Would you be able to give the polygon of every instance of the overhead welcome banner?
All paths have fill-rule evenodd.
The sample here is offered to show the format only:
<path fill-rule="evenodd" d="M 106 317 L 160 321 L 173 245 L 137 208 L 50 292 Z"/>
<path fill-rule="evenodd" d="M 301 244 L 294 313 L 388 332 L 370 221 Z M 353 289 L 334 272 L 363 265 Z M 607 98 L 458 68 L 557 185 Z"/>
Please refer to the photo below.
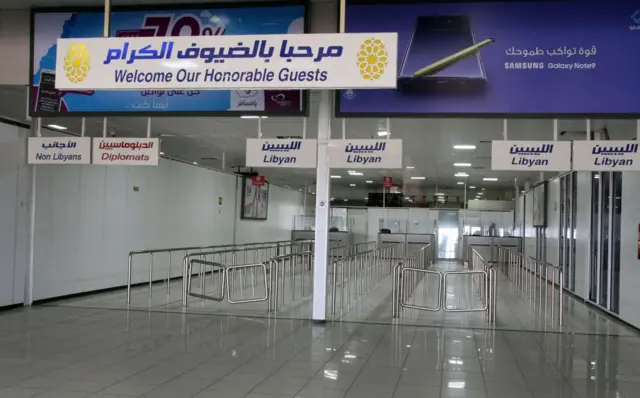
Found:
<path fill-rule="evenodd" d="M 611 1 L 591 0 L 516 1 L 459 1 L 347 0 L 345 20 L 347 33 L 368 32 L 398 32 L 398 90 L 381 90 L 372 95 L 354 88 L 338 93 L 337 116 L 364 116 L 467 115 L 537 115 L 551 117 L 559 115 L 637 115 L 640 111 L 640 103 L 636 99 L 640 89 L 637 66 L 640 62 L 640 2 L 628 0 Z"/>
<path fill-rule="evenodd" d="M 402 140 L 398 139 L 387 139 L 375 140 L 363 139 L 357 140 L 330 140 L 328 145 L 329 165 L 330 168 L 351 168 L 349 169 L 364 168 L 393 169 L 402 168 Z"/>
<path fill-rule="evenodd" d="M 28 164 L 89 164 L 91 160 L 91 139 L 87 137 L 30 137 L 28 141 Z"/>
<path fill-rule="evenodd" d="M 155 138 L 93 138 L 93 151 L 92 164 L 108 165 L 157 166 L 159 162 L 159 139 Z"/>
<path fill-rule="evenodd" d="M 217 91 L 193 90 L 137 90 L 116 92 L 95 90 L 59 90 L 55 88 L 57 55 L 57 39 L 79 39 L 103 37 L 104 17 L 103 8 L 92 9 L 39 9 L 32 14 L 32 71 L 31 110 L 32 116 L 93 115 L 140 113 L 155 114 L 179 112 L 216 114 L 220 116 L 236 116 L 240 114 L 297 115 L 306 113 L 306 94 L 297 90 L 221 90 Z M 301 34 L 305 32 L 306 18 L 306 6 L 299 2 L 291 4 L 268 4 L 237 7 L 220 4 L 211 5 L 163 7 L 155 9 L 127 8 L 113 7 L 110 22 L 110 37 L 155 37 L 198 36 L 208 38 L 241 35 Z"/>
<path fill-rule="evenodd" d="M 313 139 L 247 139 L 246 146 L 246 166 L 251 167 L 274 167 L 297 168 L 316 168 L 317 164 L 317 141 Z"/>
<path fill-rule="evenodd" d="M 58 39 L 55 86 L 59 90 L 104 90 L 159 89 L 164 90 L 183 89 L 326 89 L 351 87 L 364 88 L 394 88 L 396 82 L 397 34 L 393 33 L 369 34 L 304 34 L 231 37 L 119 38 L 84 39 Z"/>
<path fill-rule="evenodd" d="M 580 171 L 640 171 L 640 155 L 638 151 L 639 146 L 637 141 L 573 141 L 573 170 Z"/>
<path fill-rule="evenodd" d="M 571 142 L 549 141 L 503 141 L 492 141 L 491 170 L 553 171 L 571 171 Z"/>

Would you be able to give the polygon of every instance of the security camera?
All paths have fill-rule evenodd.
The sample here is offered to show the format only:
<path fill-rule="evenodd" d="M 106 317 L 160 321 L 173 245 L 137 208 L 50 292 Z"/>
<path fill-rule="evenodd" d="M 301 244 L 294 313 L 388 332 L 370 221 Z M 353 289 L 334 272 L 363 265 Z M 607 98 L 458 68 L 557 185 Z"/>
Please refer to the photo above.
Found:
<path fill-rule="evenodd" d="M 110 135 L 108 136 L 113 138 L 117 136 L 115 131 L 112 131 L 108 134 Z"/>

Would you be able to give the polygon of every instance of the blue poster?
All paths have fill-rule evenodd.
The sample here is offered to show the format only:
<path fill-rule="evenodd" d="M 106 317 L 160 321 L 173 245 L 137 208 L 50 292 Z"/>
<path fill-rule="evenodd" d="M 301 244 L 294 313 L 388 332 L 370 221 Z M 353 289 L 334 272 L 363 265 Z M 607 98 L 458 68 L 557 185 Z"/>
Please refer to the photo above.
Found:
<path fill-rule="evenodd" d="M 212 90 L 84 91 L 60 91 L 55 89 L 56 40 L 60 38 L 80 38 L 103 37 L 104 14 L 98 10 L 94 12 L 34 12 L 33 17 L 31 110 L 33 116 L 52 116 L 72 113 L 76 115 L 150 113 L 155 115 L 165 112 L 205 113 L 231 116 L 241 114 L 299 115 L 305 112 L 306 101 L 303 92 L 286 90 L 234 90 L 230 91 Z M 240 7 L 217 9 L 193 9 L 140 11 L 126 10 L 112 12 L 110 35 L 116 37 L 199 36 L 305 33 L 305 5 L 289 5 L 285 6 Z"/>
<path fill-rule="evenodd" d="M 337 111 L 339 116 L 414 116 L 543 115 L 548 116 L 593 115 L 608 116 L 640 114 L 640 2 L 627 0 L 612 1 L 582 0 L 563 1 L 457 2 L 390 2 L 349 0 L 346 10 L 346 29 L 347 33 L 368 32 L 397 32 L 399 36 L 398 51 L 398 86 L 396 90 L 343 90 L 338 95 Z"/>

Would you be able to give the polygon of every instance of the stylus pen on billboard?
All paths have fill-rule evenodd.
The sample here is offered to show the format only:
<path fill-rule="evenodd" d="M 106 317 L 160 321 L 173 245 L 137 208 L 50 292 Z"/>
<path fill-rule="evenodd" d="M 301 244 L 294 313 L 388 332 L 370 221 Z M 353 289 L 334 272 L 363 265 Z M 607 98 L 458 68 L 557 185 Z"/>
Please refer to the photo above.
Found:
<path fill-rule="evenodd" d="M 442 59 L 420 69 L 414 73 L 414 76 L 419 77 L 432 75 L 441 71 L 447 68 L 463 59 L 473 55 L 481 48 L 489 44 L 494 42 L 494 39 L 490 38 L 473 45 Z"/>

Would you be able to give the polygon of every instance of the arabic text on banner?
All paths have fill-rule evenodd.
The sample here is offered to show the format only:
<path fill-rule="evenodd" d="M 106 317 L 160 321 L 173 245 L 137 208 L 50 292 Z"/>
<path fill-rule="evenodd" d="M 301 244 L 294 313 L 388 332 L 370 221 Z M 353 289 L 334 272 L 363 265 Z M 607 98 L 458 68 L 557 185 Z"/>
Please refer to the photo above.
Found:
<path fill-rule="evenodd" d="M 207 38 L 203 37 L 144 38 L 58 39 L 55 87 L 60 90 L 84 90 L 101 89 L 114 90 L 137 89 L 277 89 L 396 88 L 397 33 L 368 33 L 364 34 L 309 34 L 227 37 Z"/>

